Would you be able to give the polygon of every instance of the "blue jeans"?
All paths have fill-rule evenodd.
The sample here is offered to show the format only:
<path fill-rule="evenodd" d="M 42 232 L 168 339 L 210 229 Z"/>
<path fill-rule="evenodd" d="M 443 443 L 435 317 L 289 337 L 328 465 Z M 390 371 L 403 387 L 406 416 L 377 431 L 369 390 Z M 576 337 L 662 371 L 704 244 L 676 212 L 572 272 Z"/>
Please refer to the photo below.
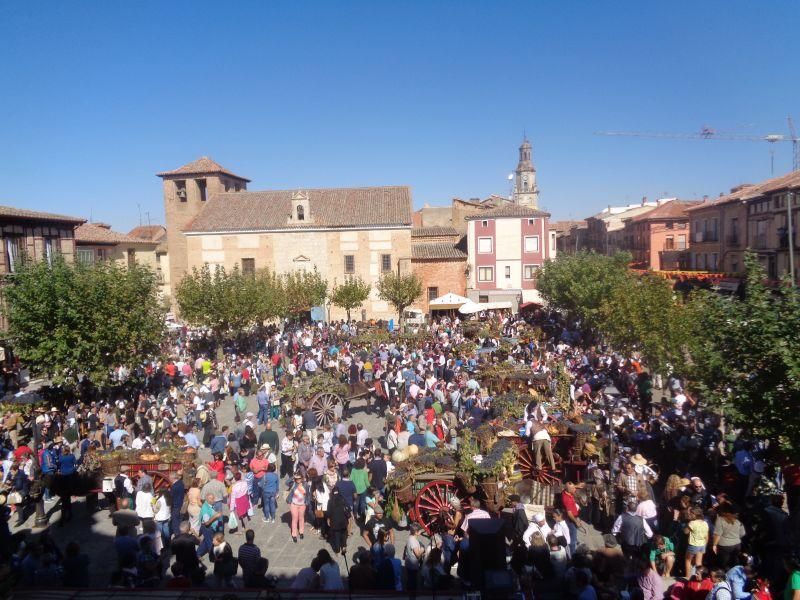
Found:
<path fill-rule="evenodd" d="M 160 532 L 164 545 L 167 545 L 169 542 L 171 534 L 171 524 L 170 519 L 166 521 L 155 521 L 156 529 Z"/>
<path fill-rule="evenodd" d="M 269 407 L 266 405 L 259 405 L 257 419 L 258 424 L 264 424 L 264 425 L 268 422 L 269 416 Z"/>
<path fill-rule="evenodd" d="M 575 556 L 577 545 L 578 528 L 577 527 L 572 520 L 568 519 L 566 521 L 570 536 L 570 540 L 569 544 L 571 556 Z"/>
<path fill-rule="evenodd" d="M 263 491 L 262 496 L 264 518 L 269 519 L 273 519 L 276 517 L 277 505 L 276 494 L 273 492 L 269 492 Z"/>
<path fill-rule="evenodd" d="M 270 409 L 270 414 L 271 412 L 270 418 L 273 420 L 279 420 L 280 418 L 280 408 L 279 404 L 278 406 L 273 405 Z"/>
<path fill-rule="evenodd" d="M 200 533 L 202 540 L 197 549 L 197 555 L 201 558 L 207 553 L 211 551 L 213 547 L 213 537 L 216 531 L 202 525 L 200 527 Z"/>

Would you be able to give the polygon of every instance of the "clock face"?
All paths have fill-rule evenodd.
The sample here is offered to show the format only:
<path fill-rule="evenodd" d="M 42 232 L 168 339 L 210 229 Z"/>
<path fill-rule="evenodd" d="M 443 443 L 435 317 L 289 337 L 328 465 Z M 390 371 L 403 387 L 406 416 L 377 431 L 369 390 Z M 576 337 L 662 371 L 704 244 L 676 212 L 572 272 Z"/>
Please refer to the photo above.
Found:
<path fill-rule="evenodd" d="M 528 178 L 527 175 L 524 175 L 522 179 L 524 181 L 522 182 L 527 182 Z"/>

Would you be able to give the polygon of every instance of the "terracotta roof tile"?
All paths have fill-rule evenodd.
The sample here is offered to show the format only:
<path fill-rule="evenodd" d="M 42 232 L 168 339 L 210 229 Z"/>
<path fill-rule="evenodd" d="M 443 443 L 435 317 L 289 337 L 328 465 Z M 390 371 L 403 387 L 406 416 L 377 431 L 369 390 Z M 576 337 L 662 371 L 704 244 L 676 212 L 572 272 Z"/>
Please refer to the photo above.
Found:
<path fill-rule="evenodd" d="M 564 221 L 554 221 L 549 223 L 549 229 L 554 230 L 558 233 L 567 233 L 574 227 L 587 227 L 587 224 L 585 220 L 566 220 Z"/>
<path fill-rule="evenodd" d="M 549 213 L 540 210 L 509 203 L 508 204 L 485 210 L 465 217 L 466 220 L 479 220 L 489 218 L 495 218 L 516 217 L 520 218 L 533 217 L 550 217 Z"/>
<path fill-rule="evenodd" d="M 57 214 L 30 210 L 6 206 L 0 206 L 0 217 L 11 218 L 30 219 L 48 221 L 56 221 L 79 224 L 85 222 L 85 219 Z"/>
<path fill-rule="evenodd" d="M 630 218 L 630 221 L 637 222 L 650 220 L 671 219 L 677 219 L 683 217 L 688 217 L 685 209 L 700 204 L 700 201 L 685 201 L 676 199 L 664 202 L 660 205 L 648 211 Z"/>
<path fill-rule="evenodd" d="M 435 243 L 415 244 L 411 246 L 412 256 L 412 260 L 439 260 L 456 259 L 461 260 L 467 258 L 467 254 L 461 250 L 455 244 L 443 242 L 441 243 Z"/>
<path fill-rule="evenodd" d="M 108 227 L 100 224 L 92 223 L 83 223 L 75 229 L 75 239 L 78 244 L 117 244 L 121 243 L 132 244 L 154 244 L 154 241 L 129 236 L 112 230 Z"/>
<path fill-rule="evenodd" d="M 737 201 L 744 201 L 755 198 L 776 191 L 783 189 L 800 187 L 800 171 L 795 171 L 778 177 L 769 179 L 754 185 L 748 185 L 728 194 L 719 197 L 710 202 L 706 202 L 692 207 L 686 210 L 699 210 Z"/>
<path fill-rule="evenodd" d="M 447 226 L 429 226 L 425 227 L 412 227 L 411 234 L 412 238 L 438 237 L 447 236 L 457 236 L 458 234 L 455 228 Z"/>
<path fill-rule="evenodd" d="M 258 231 L 280 229 L 336 228 L 381 226 L 411 226 L 412 203 L 410 189 L 406 186 L 388 186 L 383 187 L 349 188 L 329 188 L 301 190 L 309 199 L 309 213 L 306 221 L 299 224 L 288 222 L 292 207 L 292 196 L 299 192 L 292 190 L 284 190 L 249 192 L 232 192 L 212 194 L 201 212 L 183 231 L 189 232 L 236 231 Z"/>
<path fill-rule="evenodd" d="M 182 175 L 222 174 L 238 179 L 242 181 L 249 182 L 250 180 L 237 175 L 226 169 L 209 157 L 204 156 L 196 160 L 173 170 L 157 173 L 158 177 Z"/>
<path fill-rule="evenodd" d="M 144 240 L 157 242 L 166 236 L 166 228 L 162 225 L 150 225 L 148 226 L 138 226 L 133 229 L 127 234 L 129 237 L 140 238 Z"/>

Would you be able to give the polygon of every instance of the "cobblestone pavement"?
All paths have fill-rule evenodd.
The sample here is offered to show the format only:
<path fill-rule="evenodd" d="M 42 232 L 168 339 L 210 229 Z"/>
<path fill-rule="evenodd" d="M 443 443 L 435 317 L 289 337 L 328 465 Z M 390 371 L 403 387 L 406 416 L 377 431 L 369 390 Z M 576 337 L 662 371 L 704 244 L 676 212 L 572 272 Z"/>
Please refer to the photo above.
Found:
<path fill-rule="evenodd" d="M 116 554 L 113 549 L 113 539 L 115 531 L 107 510 L 100 510 L 92 514 L 87 514 L 84 498 L 76 498 L 73 504 L 74 519 L 64 527 L 58 526 L 59 510 L 57 502 L 44 505 L 51 518 L 50 532 L 62 550 L 69 541 L 77 541 L 91 559 L 92 588 L 108 586 L 109 576 L 116 564 Z M 325 548 L 332 552 L 328 543 L 322 540 L 307 525 L 305 538 L 294 543 L 291 538 L 289 526 L 290 521 L 288 508 L 284 501 L 285 489 L 282 481 L 282 493 L 279 498 L 278 507 L 279 521 L 273 524 L 263 522 L 259 510 L 248 525 L 256 534 L 255 541 L 269 562 L 269 574 L 278 576 L 286 586 L 301 568 L 308 566 L 319 550 Z M 355 399 L 351 404 L 351 414 L 347 423 L 362 423 L 373 438 L 377 437 L 383 443 L 383 419 L 365 412 L 365 401 Z M 336 556 L 344 576 L 352 565 L 354 552 L 360 547 L 367 547 L 355 526 L 348 543 L 348 556 Z M 217 413 L 219 424 L 233 426 L 234 416 L 232 397 L 226 397 Z M 602 538 L 598 532 L 591 528 L 585 533 L 581 533 L 579 540 L 594 548 L 602 545 Z M 226 534 L 226 539 L 231 543 L 235 556 L 244 540 L 244 533 Z M 395 531 L 395 543 L 398 557 L 402 557 L 402 550 L 408 537 L 406 531 Z M 20 528 L 12 527 L 12 532 L 30 531 L 35 520 L 32 514 Z M 254 395 L 248 398 L 248 409 L 257 414 L 257 403 Z M 210 459 L 209 451 L 202 449 L 199 456 L 204 460 Z M 259 427 L 255 433 L 260 433 L 264 427 Z"/>

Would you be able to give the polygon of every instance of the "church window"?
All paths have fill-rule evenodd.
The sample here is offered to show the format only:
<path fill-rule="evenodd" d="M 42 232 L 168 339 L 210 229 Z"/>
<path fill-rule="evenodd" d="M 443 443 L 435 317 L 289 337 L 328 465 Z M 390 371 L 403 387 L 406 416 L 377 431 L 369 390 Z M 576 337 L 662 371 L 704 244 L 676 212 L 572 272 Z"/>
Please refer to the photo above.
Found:
<path fill-rule="evenodd" d="M 305 217 L 304 208 L 301 204 L 296 207 L 296 217 L 298 221 L 303 221 Z"/>
<path fill-rule="evenodd" d="M 255 274 L 255 258 L 241 258 L 242 268 L 242 274 L 247 276 L 251 276 Z"/>
<path fill-rule="evenodd" d="M 523 185 L 522 185 L 524 193 L 528 191 L 528 184 L 527 180 L 523 180 Z"/>
<path fill-rule="evenodd" d="M 175 180 L 176 192 L 176 196 L 179 198 L 180 202 L 187 202 L 186 180 Z"/>
<path fill-rule="evenodd" d="M 354 255 L 344 255 L 344 272 L 347 274 L 351 274 L 355 273 L 355 262 Z"/>
<path fill-rule="evenodd" d="M 391 271 L 392 266 L 391 263 L 391 254 L 381 254 L 381 271 L 385 273 L 386 272 Z"/>
<path fill-rule="evenodd" d="M 205 179 L 198 179 L 196 181 L 199 192 L 199 196 L 201 201 L 206 201 L 207 197 L 206 193 L 207 191 L 207 185 Z"/>

